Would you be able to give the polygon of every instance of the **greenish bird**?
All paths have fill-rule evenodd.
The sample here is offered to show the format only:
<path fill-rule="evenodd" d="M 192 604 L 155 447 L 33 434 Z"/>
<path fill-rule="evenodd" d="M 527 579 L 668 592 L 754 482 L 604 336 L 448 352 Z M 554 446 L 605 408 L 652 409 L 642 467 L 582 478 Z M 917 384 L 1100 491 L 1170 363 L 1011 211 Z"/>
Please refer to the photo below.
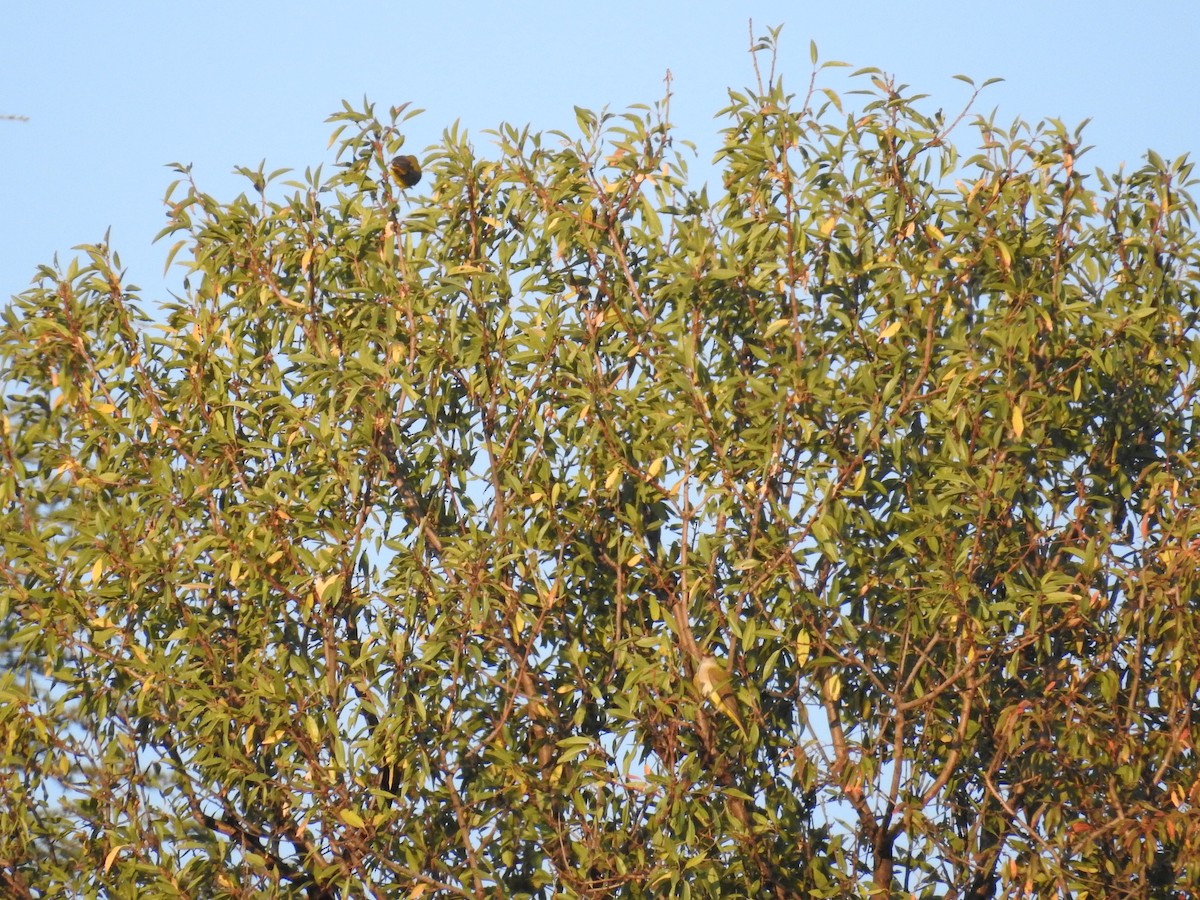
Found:
<path fill-rule="evenodd" d="M 706 655 L 699 662 L 694 678 L 695 685 L 699 693 L 732 721 L 742 735 L 746 736 L 746 730 L 737 711 L 737 702 L 731 690 L 731 674 L 714 656 Z"/>
<path fill-rule="evenodd" d="M 410 155 L 399 155 L 392 159 L 389 166 L 391 174 L 398 182 L 406 187 L 411 187 L 415 185 L 421 180 L 422 172 L 417 157 Z"/>

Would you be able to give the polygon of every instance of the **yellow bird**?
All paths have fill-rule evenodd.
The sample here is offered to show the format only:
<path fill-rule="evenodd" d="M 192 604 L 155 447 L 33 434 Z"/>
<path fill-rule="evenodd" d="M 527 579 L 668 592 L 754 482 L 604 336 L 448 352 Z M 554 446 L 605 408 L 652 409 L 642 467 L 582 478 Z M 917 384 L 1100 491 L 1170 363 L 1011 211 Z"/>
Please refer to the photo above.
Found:
<path fill-rule="evenodd" d="M 391 174 L 398 182 L 406 187 L 411 187 L 415 185 L 421 180 L 422 172 L 417 157 L 410 155 L 399 155 L 392 159 L 389 166 Z"/>
<path fill-rule="evenodd" d="M 701 696 L 709 701 L 732 721 L 745 738 L 746 730 L 737 712 L 737 702 L 731 690 L 731 674 L 714 656 L 708 655 L 700 660 L 694 678 L 695 685 Z"/>

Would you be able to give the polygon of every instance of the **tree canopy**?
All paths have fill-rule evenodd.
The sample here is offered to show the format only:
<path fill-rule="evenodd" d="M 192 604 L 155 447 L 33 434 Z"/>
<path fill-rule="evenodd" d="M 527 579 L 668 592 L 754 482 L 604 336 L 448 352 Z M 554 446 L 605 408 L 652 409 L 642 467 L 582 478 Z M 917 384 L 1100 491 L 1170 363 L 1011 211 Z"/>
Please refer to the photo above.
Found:
<path fill-rule="evenodd" d="M 413 111 L 348 105 L 335 116 L 336 163 L 284 183 L 285 173 L 246 168 L 247 192 L 226 202 L 205 193 L 184 166 L 167 194 L 166 262 L 185 274 L 173 299 L 147 305 L 105 241 L 64 265 L 44 266 L 0 320 L 0 429 L 0 884 L 7 896 L 208 897 L 1171 897 L 1199 882 L 1200 448 L 1196 413 L 1199 248 L 1191 162 L 1149 155 L 1136 172 L 1084 172 L 1082 130 L 937 111 L 879 70 L 862 70 L 854 106 L 822 85 L 815 48 L 811 86 L 793 95 L 773 71 L 729 97 L 713 181 L 697 186 L 665 101 L 619 114 L 582 111 L 571 135 L 502 125 L 478 147 L 456 126 L 423 155 L 420 187 L 406 187 L 388 170 Z"/>

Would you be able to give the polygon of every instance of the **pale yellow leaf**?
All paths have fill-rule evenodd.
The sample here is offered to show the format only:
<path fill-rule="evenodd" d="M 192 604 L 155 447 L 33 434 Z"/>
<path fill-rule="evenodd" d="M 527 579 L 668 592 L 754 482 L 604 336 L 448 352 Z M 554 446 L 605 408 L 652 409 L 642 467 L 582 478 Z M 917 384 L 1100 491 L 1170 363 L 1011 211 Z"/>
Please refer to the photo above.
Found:
<path fill-rule="evenodd" d="M 605 481 L 605 489 L 611 491 L 619 484 L 623 473 L 623 467 L 617 464 L 608 474 Z"/>
<path fill-rule="evenodd" d="M 124 844 L 120 844 L 113 847 L 105 857 L 104 866 L 104 872 L 109 872 L 118 855 L 123 849 L 130 845 Z"/>
<path fill-rule="evenodd" d="M 996 247 L 1001 259 L 1002 268 L 1006 272 L 1011 269 L 1012 261 L 1012 252 L 1004 242 L 996 241 Z"/>
<path fill-rule="evenodd" d="M 334 593 L 334 589 L 341 583 L 341 575 L 333 575 L 323 578 L 318 578 L 315 583 L 318 596 L 321 600 L 325 600 Z"/>
<path fill-rule="evenodd" d="M 764 333 L 764 337 L 769 337 L 791 324 L 792 320 L 791 318 L 780 318 L 770 323 Z"/>
<path fill-rule="evenodd" d="M 1012 412 L 1012 428 L 1015 435 L 1018 439 L 1022 437 L 1025 427 L 1024 418 L 1020 406 L 1014 405 Z"/>
<path fill-rule="evenodd" d="M 807 631 L 801 631 L 798 636 L 796 642 L 797 667 L 803 667 L 809 658 L 811 651 L 811 638 Z"/>
<path fill-rule="evenodd" d="M 835 702 L 840 698 L 842 691 L 842 680 L 838 674 L 833 673 L 826 677 L 824 684 L 824 695 L 827 700 Z"/>

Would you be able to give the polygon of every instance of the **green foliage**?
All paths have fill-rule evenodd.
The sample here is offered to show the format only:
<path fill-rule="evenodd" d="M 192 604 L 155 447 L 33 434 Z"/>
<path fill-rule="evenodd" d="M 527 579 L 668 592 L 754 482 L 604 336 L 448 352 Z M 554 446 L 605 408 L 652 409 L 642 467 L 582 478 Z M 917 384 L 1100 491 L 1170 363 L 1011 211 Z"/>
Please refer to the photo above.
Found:
<path fill-rule="evenodd" d="M 167 195 L 169 259 L 187 270 L 182 294 L 150 316 L 106 243 L 64 267 L 45 267 L 0 321 L 4 403 L 1 448 L 0 882 L 9 896 L 680 896 L 713 897 L 986 896 L 1162 897 L 1200 878 L 1197 743 L 1200 535 L 1197 423 L 1197 243 L 1190 163 L 1149 157 L 1136 173 L 1081 173 L 1082 138 L 1058 123 L 946 122 L 877 71 L 864 69 L 861 109 L 818 87 L 797 99 L 774 77 L 730 98 L 716 184 L 692 187 L 663 104 L 618 115 L 579 110 L 576 136 L 500 127 L 483 155 L 454 127 L 422 162 L 427 192 L 405 191 L 388 170 L 409 111 L 346 108 L 336 116 L 337 168 L 311 171 L 279 202 L 278 173 L 244 169 L 252 190 L 226 204 L 202 192 L 184 169 Z M 710 652 L 730 667 L 745 734 L 692 686 L 697 663 Z M 973 127 L 976 151 L 951 141 Z"/>

